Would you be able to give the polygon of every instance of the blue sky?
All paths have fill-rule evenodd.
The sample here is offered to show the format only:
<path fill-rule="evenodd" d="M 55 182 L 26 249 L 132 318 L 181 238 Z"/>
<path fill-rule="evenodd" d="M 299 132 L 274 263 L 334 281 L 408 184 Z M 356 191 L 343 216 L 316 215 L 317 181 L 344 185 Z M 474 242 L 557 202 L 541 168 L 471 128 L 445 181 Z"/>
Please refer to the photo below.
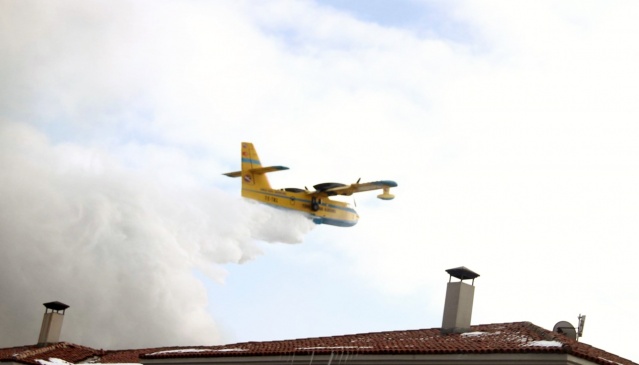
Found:
<path fill-rule="evenodd" d="M 0 291 L 9 293 L 0 312 L 0 328 L 16 328 L 0 346 L 21 345 L 35 340 L 42 303 L 57 300 L 70 304 L 63 339 L 100 349 L 223 343 L 440 326 L 447 269 L 464 265 L 478 273 L 473 324 L 528 321 L 547 328 L 564 319 L 574 323 L 579 313 L 589 316 L 582 341 L 632 359 L 639 358 L 631 336 L 639 296 L 626 285 L 633 274 L 633 248 L 638 239 L 639 195 L 637 105 L 639 48 L 635 39 L 639 9 L 633 2 L 373 1 L 153 2 L 57 2 L 1 1 L 0 72 L 0 168 L 0 241 L 8 261 L 0 269 Z M 323 182 L 390 179 L 398 182 L 395 201 L 381 202 L 371 192 L 356 196 L 360 221 L 354 228 L 315 227 L 302 217 L 241 200 L 239 182 L 220 174 L 238 169 L 240 141 L 254 141 L 264 164 L 289 166 L 289 170 L 268 175 L 274 187 L 304 187 Z"/>
<path fill-rule="evenodd" d="M 435 22 L 428 22 L 423 20 L 439 18 L 433 14 L 442 15 L 440 9 L 446 6 L 442 3 L 438 4 L 433 2 L 407 1 L 400 1 L 393 4 L 389 4 L 383 1 L 359 1 L 319 1 L 318 4 L 332 8 L 340 12 L 346 13 L 351 16 L 359 20 L 370 23 L 375 23 L 387 27 L 428 29 L 432 32 L 436 32 L 439 24 Z M 447 21 L 450 18 L 438 17 Z"/>
<path fill-rule="evenodd" d="M 216 318 L 237 341 L 271 340 L 278 338 L 300 338 L 356 332 L 366 332 L 398 329 L 417 328 L 424 322 L 427 305 L 427 294 L 404 296 L 381 296 L 363 280 L 354 279 L 346 266 L 349 260 L 336 258 L 337 252 L 303 264 L 291 260 L 290 255 L 306 257 L 324 249 L 313 246 L 319 243 L 308 243 L 289 247 L 269 246 L 262 258 L 246 265 L 227 267 L 229 273 L 225 285 L 209 284 L 211 313 L 219 314 Z M 294 326 L 282 326 L 283 322 L 297 324 Z M 432 318 L 433 326 L 438 326 L 437 318 Z M 442 279 L 447 280 L 443 272 Z"/>
<path fill-rule="evenodd" d="M 462 43 L 469 43 L 474 38 L 471 29 L 471 25 L 458 20 L 453 15 L 454 3 L 448 2 L 409 0 L 394 1 L 391 5 L 388 1 L 378 0 L 367 1 L 363 0 L 346 1 L 334 0 L 325 0 L 317 3 L 331 8 L 364 22 L 377 24 L 384 27 L 403 29 L 411 31 L 414 35 L 429 38 L 436 37 Z"/>

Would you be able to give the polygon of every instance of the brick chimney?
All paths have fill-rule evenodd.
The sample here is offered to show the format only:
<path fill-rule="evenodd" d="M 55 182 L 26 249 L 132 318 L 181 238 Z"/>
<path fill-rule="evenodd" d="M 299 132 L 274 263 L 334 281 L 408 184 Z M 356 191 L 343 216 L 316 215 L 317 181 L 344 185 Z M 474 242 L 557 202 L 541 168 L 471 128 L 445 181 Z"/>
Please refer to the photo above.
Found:
<path fill-rule="evenodd" d="M 38 346 L 45 346 L 50 344 L 59 342 L 60 335 L 65 311 L 69 306 L 56 300 L 55 302 L 44 303 L 45 311 L 38 342 Z"/>
<path fill-rule="evenodd" d="M 450 275 L 446 294 L 441 333 L 462 333 L 470 331 L 471 318 L 474 295 L 474 279 L 480 275 L 463 266 L 461 267 L 445 270 Z M 471 279 L 473 283 L 469 284 L 462 282 L 467 279 Z M 453 276 L 461 281 L 458 282 L 451 282 Z"/>

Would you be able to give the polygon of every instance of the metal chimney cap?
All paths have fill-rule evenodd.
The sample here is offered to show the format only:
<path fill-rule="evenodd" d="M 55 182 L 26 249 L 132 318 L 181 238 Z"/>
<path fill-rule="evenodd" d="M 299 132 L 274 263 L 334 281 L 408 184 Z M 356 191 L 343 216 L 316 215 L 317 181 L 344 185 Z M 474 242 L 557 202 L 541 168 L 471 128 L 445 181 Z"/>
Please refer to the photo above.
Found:
<path fill-rule="evenodd" d="M 43 303 L 44 306 L 48 309 L 50 309 L 54 311 L 63 311 L 70 307 L 67 305 L 58 301 L 54 301 L 54 302 Z"/>
<path fill-rule="evenodd" d="M 474 279 L 480 276 L 480 275 L 463 266 L 459 267 L 446 270 L 446 272 L 450 274 L 453 277 L 455 277 L 463 281 L 463 280 L 468 279 Z"/>

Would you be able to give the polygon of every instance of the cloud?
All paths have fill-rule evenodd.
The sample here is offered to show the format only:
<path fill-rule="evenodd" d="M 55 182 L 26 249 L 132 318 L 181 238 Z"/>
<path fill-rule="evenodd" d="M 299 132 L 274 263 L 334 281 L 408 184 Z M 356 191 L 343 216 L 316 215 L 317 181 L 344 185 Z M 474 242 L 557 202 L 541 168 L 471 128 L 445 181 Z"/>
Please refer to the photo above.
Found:
<path fill-rule="evenodd" d="M 217 343 L 223 336 L 206 310 L 208 299 L 203 285 L 193 274 L 196 270 L 221 283 L 225 276 L 224 263 L 240 263 L 253 259 L 261 253 L 255 239 L 273 242 L 299 242 L 313 226 L 306 218 L 246 202 L 215 189 L 180 185 L 174 182 L 159 181 L 148 175 L 124 168 L 106 152 L 73 145 L 52 145 L 46 137 L 32 127 L 16 123 L 4 122 L 0 127 L 2 182 L 0 186 L 0 240 L 6 261 L 1 270 L 0 289 L 5 295 L 0 327 L 12 332 L 2 335 L 6 340 L 3 346 L 33 343 L 36 339 L 41 303 L 58 300 L 70 305 L 63 333 L 63 340 L 99 347 L 137 347 L 167 345 Z"/>
<path fill-rule="evenodd" d="M 209 299 L 195 272 L 203 273 L 216 282 L 223 282 L 226 273 L 221 264 L 251 261 L 262 252 L 255 241 L 298 243 L 314 225 L 305 217 L 249 203 L 239 198 L 236 185 L 232 196 L 209 185 L 239 159 L 235 153 L 227 162 L 209 158 L 217 140 L 239 149 L 239 137 L 231 144 L 226 128 L 243 123 L 232 123 L 245 109 L 239 94 L 250 96 L 249 81 L 261 73 L 246 74 L 258 60 L 238 65 L 237 58 L 247 59 L 247 50 L 236 41 L 260 43 L 253 40 L 258 34 L 244 21 L 236 21 L 241 14 L 227 6 L 211 4 L 202 9 L 191 3 L 164 2 L 151 10 L 126 2 L 115 2 L 107 9 L 92 3 L 60 2 L 43 8 L 35 3 L 3 2 L 1 73 L 3 80 L 0 122 L 2 183 L 0 187 L 2 246 L 9 264 L 3 266 L 0 287 L 9 299 L 3 305 L 0 327 L 13 331 L 2 346 L 35 342 L 42 303 L 57 299 L 71 305 L 62 335 L 65 340 L 104 348 L 215 343 L 223 337 L 206 308 Z M 255 99 L 260 99 L 264 89 L 256 88 Z M 211 11 L 219 21 L 210 22 Z M 231 24 L 234 32 L 225 32 Z"/>

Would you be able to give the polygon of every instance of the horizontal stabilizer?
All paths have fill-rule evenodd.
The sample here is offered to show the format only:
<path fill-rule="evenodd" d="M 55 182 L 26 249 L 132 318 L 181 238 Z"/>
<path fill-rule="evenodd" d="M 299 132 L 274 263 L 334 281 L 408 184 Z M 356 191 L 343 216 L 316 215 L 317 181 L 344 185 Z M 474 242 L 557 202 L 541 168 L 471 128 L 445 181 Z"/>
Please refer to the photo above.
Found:
<path fill-rule="evenodd" d="M 249 171 L 255 174 L 262 174 L 270 172 L 285 170 L 287 170 L 290 168 L 283 166 L 271 166 L 269 167 L 256 168 L 249 170 Z"/>
<path fill-rule="evenodd" d="M 233 172 L 226 173 L 222 174 L 225 175 L 229 177 L 237 177 L 241 176 L 242 171 L 237 171 Z"/>
<path fill-rule="evenodd" d="M 276 171 L 286 170 L 290 169 L 288 167 L 280 166 L 272 166 L 268 167 L 263 167 L 250 169 L 244 172 L 249 172 L 255 174 L 263 174 Z M 223 175 L 230 177 L 239 177 L 242 175 L 243 171 L 236 171 L 234 172 L 224 173 Z"/>

